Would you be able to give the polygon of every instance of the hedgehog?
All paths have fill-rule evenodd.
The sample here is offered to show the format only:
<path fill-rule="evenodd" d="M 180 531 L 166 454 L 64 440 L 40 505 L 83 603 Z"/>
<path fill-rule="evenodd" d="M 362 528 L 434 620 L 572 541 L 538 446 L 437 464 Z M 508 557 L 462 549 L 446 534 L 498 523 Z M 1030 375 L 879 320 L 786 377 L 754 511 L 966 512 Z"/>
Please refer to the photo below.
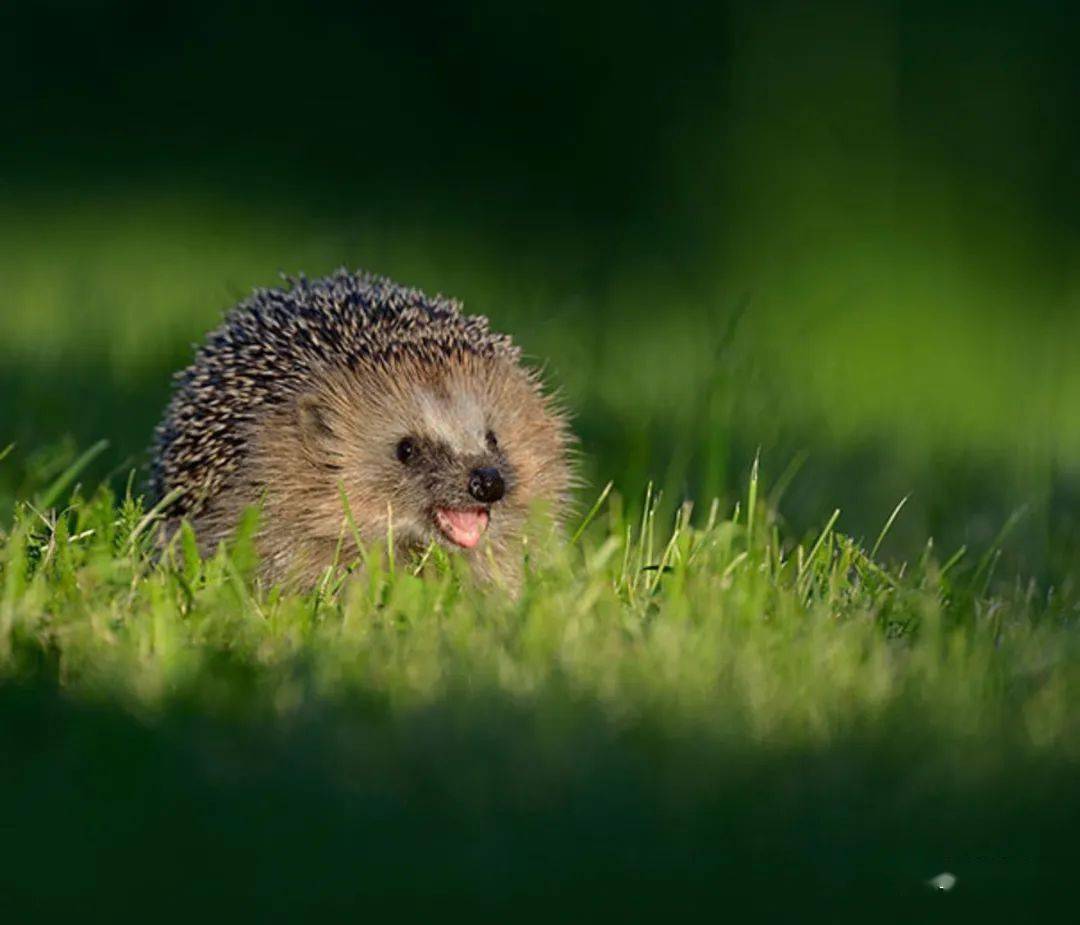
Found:
<path fill-rule="evenodd" d="M 492 332 L 487 317 L 465 314 L 460 302 L 400 285 L 382 276 L 342 269 L 323 279 L 285 278 L 283 287 L 260 289 L 234 307 L 198 350 L 193 363 L 175 377 L 173 395 L 153 440 L 150 488 L 164 515 L 163 541 L 186 519 L 205 552 L 231 536 L 243 512 L 256 506 L 261 512 L 255 539 L 260 576 L 265 582 L 312 586 L 336 566 L 358 560 L 364 545 L 386 540 L 395 558 L 404 558 L 438 546 L 464 556 L 481 579 L 504 578 L 512 585 L 520 578 L 520 546 L 538 508 L 559 526 L 569 505 L 573 478 L 570 456 L 573 439 L 565 412 L 507 334 Z"/>

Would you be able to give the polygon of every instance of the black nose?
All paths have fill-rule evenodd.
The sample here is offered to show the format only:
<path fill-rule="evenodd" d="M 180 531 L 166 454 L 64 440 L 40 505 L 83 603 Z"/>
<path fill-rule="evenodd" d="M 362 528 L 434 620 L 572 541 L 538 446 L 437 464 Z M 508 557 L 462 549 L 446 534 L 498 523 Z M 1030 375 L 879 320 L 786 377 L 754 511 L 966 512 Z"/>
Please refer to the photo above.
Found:
<path fill-rule="evenodd" d="M 495 502 L 501 499 L 505 492 L 505 484 L 498 469 L 489 467 L 474 469 L 470 476 L 468 487 L 469 494 L 479 501 L 486 504 Z"/>

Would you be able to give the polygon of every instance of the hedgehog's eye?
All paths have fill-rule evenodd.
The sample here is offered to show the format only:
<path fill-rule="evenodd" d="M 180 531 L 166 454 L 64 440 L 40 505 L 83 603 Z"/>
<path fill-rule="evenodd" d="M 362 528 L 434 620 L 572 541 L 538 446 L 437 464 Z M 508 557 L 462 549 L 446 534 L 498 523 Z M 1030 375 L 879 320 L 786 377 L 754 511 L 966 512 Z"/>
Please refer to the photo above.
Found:
<path fill-rule="evenodd" d="M 407 463 L 415 456 L 417 449 L 413 440 L 409 438 L 404 438 L 397 444 L 396 451 L 396 457 L 402 463 Z"/>
<path fill-rule="evenodd" d="M 486 434 L 485 438 L 488 449 L 493 452 L 498 449 L 498 442 L 495 433 L 489 430 Z"/>

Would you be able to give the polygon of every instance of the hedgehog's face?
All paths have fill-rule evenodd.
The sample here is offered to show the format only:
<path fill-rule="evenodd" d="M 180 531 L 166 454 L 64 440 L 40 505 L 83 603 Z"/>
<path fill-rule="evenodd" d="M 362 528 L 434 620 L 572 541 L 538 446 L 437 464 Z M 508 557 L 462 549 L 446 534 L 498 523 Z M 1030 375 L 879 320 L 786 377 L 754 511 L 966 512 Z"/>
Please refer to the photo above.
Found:
<path fill-rule="evenodd" d="M 532 509 L 543 504 L 558 514 L 568 487 L 565 426 L 525 371 L 506 360 L 470 358 L 437 368 L 399 365 L 345 381 L 323 396 L 307 412 L 301 407 L 301 426 L 310 434 L 304 445 L 315 446 L 317 460 L 338 485 L 335 491 L 326 486 L 327 500 L 341 510 L 340 488 L 345 487 L 354 518 L 366 540 L 379 540 L 391 526 L 396 544 L 403 548 L 423 548 L 434 542 L 478 557 L 521 534 Z M 329 519 L 328 527 L 338 529 L 341 517 Z"/>
<path fill-rule="evenodd" d="M 389 493 L 400 501 L 400 523 L 419 542 L 430 536 L 448 545 L 470 550 L 477 546 L 487 531 L 494 512 L 497 519 L 503 512 L 503 501 L 513 497 L 518 489 L 515 467 L 501 446 L 490 411 L 485 411 L 481 395 L 465 390 L 428 385 L 418 388 L 413 395 L 411 412 L 401 420 L 398 430 L 401 435 L 391 447 L 384 446 L 399 466 Z"/>

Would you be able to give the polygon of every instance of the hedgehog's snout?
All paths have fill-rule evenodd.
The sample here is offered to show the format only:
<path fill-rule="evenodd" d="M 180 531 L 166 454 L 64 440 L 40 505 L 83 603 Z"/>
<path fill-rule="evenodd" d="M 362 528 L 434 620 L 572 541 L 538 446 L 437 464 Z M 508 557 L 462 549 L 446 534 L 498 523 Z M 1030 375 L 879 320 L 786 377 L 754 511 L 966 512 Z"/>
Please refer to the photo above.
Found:
<path fill-rule="evenodd" d="M 493 467 L 481 467 L 473 470 L 469 477 L 468 488 L 469 494 L 478 501 L 485 504 L 490 504 L 498 501 L 505 495 L 505 482 L 499 470 Z"/>

